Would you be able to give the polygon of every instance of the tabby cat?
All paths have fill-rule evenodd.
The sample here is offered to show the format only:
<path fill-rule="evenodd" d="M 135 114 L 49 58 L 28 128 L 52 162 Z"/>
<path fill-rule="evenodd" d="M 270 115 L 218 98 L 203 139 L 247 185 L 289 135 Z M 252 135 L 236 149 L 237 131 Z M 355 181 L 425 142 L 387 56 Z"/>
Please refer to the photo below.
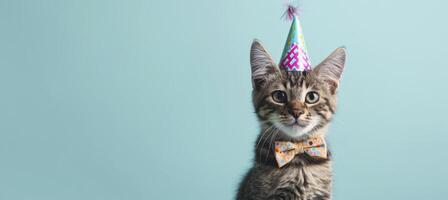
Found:
<path fill-rule="evenodd" d="M 300 142 L 312 136 L 319 136 L 324 137 L 335 110 L 336 104 L 336 94 L 346 58 L 346 48 L 338 48 L 322 62 L 310 71 L 287 71 L 278 67 L 273 60 L 268 52 L 259 41 L 254 40 L 251 48 L 250 59 L 252 74 L 252 83 L 253 87 L 252 98 L 257 117 L 261 126 L 261 130 L 255 145 L 255 156 L 253 166 L 247 173 L 240 184 L 237 194 L 236 200 L 288 199 L 295 200 L 331 200 L 332 180 L 332 173 L 330 157 L 323 159 L 317 159 L 305 154 L 297 154 L 290 163 L 280 168 L 277 164 L 274 154 L 273 141 L 281 141 Z"/>

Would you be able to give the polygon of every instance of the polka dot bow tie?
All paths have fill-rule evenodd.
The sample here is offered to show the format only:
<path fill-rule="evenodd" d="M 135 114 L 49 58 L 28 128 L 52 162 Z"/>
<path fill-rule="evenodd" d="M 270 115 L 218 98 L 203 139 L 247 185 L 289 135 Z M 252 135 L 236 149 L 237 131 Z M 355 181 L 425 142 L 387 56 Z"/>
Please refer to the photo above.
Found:
<path fill-rule="evenodd" d="M 327 157 L 327 146 L 325 140 L 322 136 L 310 136 L 308 139 L 300 142 L 295 142 L 275 141 L 275 156 L 277 163 L 280 168 L 287 164 L 293 159 L 295 155 L 304 153 L 312 157 L 324 159 L 328 158 Z"/>

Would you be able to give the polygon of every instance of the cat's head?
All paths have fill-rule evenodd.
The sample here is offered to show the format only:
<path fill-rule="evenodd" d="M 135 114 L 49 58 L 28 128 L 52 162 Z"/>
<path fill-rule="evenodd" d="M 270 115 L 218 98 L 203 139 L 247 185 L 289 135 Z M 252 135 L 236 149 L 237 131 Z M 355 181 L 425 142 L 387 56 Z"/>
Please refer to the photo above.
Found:
<path fill-rule="evenodd" d="M 279 68 L 268 52 L 259 41 L 254 40 L 251 49 L 250 57 L 251 61 L 253 93 L 253 102 L 257 116 L 262 123 L 280 130 L 281 133 L 292 138 L 299 138 L 317 131 L 325 127 L 330 121 L 335 110 L 336 102 L 336 94 L 339 84 L 339 80 L 343 71 L 346 57 L 346 52 L 344 48 L 338 48 L 323 61 L 312 70 L 305 72 L 289 72 Z"/>

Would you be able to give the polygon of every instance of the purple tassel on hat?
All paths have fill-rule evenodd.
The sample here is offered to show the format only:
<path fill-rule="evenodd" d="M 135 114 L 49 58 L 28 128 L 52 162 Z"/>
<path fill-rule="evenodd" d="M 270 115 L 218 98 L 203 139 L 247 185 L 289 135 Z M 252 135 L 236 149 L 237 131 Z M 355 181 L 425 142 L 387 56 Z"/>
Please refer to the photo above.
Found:
<path fill-rule="evenodd" d="M 298 16 L 301 11 L 301 9 L 293 5 L 288 3 L 287 5 L 286 3 L 287 8 L 285 12 L 282 16 L 282 18 L 283 16 L 286 20 L 291 21 L 294 19 L 294 16 Z"/>

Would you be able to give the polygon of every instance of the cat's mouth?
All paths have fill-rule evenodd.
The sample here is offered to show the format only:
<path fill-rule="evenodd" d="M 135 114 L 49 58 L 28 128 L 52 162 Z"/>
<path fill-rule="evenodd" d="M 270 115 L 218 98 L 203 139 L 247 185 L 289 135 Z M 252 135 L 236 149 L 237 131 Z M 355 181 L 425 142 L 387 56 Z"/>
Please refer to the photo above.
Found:
<path fill-rule="evenodd" d="M 294 129 L 297 128 L 305 128 L 306 126 L 307 125 L 303 125 L 298 123 L 293 123 L 295 124 L 287 125 Z"/>
<path fill-rule="evenodd" d="M 306 129 L 307 125 L 299 122 L 294 122 L 292 123 L 280 123 L 277 125 L 283 132 L 292 137 L 296 137 L 300 136 L 306 132 L 304 130 Z"/>
<path fill-rule="evenodd" d="M 278 121 L 278 125 L 279 124 L 283 127 L 289 129 L 295 130 L 302 129 L 306 128 L 309 124 L 309 121 L 305 121 L 298 119 L 292 119 L 288 120 Z"/>
<path fill-rule="evenodd" d="M 303 136 L 305 134 L 309 133 L 318 122 L 317 120 L 306 120 L 306 121 L 298 119 L 299 120 L 291 119 L 290 120 L 284 121 L 273 121 L 276 126 L 285 133 L 290 136 L 295 138 Z"/>
<path fill-rule="evenodd" d="M 288 124 L 288 126 L 290 126 L 294 128 L 296 127 L 305 128 L 308 124 L 309 123 L 305 123 L 298 120 L 296 120 L 292 123 Z"/>

